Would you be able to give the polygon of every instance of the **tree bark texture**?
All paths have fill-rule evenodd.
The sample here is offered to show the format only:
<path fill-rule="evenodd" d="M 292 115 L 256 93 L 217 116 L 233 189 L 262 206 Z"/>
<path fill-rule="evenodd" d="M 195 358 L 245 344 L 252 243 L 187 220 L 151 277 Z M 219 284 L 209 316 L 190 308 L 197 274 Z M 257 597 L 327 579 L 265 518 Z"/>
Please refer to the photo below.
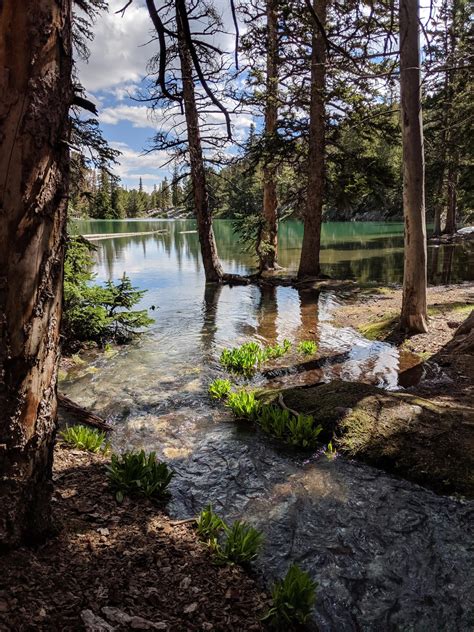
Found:
<path fill-rule="evenodd" d="M 223 270 L 218 255 L 209 206 L 209 199 L 206 180 L 201 139 L 193 78 L 193 70 L 191 58 L 183 32 L 180 26 L 180 18 L 178 13 L 177 17 L 178 29 L 178 42 L 182 79 L 185 116 L 187 129 L 192 185 L 200 245 L 206 282 L 220 282 L 223 278 Z"/>
<path fill-rule="evenodd" d="M 269 156 L 263 170 L 263 228 L 259 243 L 260 270 L 269 270 L 274 268 L 277 261 L 278 251 L 278 226 L 276 176 L 276 168 Z M 265 122 L 265 134 L 270 145 L 277 131 L 278 103 L 278 31 L 277 0 L 266 0 L 267 26 L 267 64 L 266 87 Z"/>
<path fill-rule="evenodd" d="M 308 163 L 307 197 L 304 218 L 304 233 L 298 274 L 298 278 L 320 275 L 320 249 L 322 216 L 325 176 L 325 91 L 326 69 L 326 46 L 323 36 L 315 24 L 313 27 L 311 62 L 311 86 Z M 320 20 L 321 24 L 325 27 L 327 14 L 327 0 L 314 0 L 313 7 Z"/>
<path fill-rule="evenodd" d="M 52 454 L 56 420 L 56 386 L 62 286 L 64 233 L 66 216 L 69 164 L 68 136 L 69 128 L 68 110 L 72 99 L 71 74 L 71 0 L 1 0 L 0 5 L 0 362 L 0 546 L 7 547 L 43 537 L 49 531 Z"/>
<path fill-rule="evenodd" d="M 426 298 L 427 276 L 427 252 L 425 206 L 423 133 L 422 122 L 421 95 L 420 52 L 418 19 L 419 15 L 418 0 L 400 0 L 399 16 L 400 24 L 400 78 L 401 100 L 401 119 L 403 154 L 403 203 L 405 227 L 404 272 L 402 308 L 400 324 L 402 330 L 410 333 L 427 332 L 427 302 Z"/>

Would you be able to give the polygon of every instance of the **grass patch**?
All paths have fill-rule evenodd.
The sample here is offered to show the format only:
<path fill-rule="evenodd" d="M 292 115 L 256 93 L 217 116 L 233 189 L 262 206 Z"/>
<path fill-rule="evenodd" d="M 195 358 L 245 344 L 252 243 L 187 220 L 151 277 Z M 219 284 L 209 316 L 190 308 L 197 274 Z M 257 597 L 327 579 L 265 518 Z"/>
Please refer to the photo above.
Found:
<path fill-rule="evenodd" d="M 231 384 L 229 380 L 225 379 L 215 379 L 209 386 L 208 393 L 212 399 L 221 399 L 225 397 L 230 393 L 231 389 Z"/>
<path fill-rule="evenodd" d="M 60 439 L 67 445 L 74 448 L 95 453 L 100 451 L 105 452 L 108 450 L 109 446 L 106 440 L 106 433 L 102 431 L 82 425 L 67 426 L 64 431 L 60 432 Z"/>
<path fill-rule="evenodd" d="M 313 355 L 316 353 L 317 349 L 317 344 L 312 341 L 306 340 L 300 342 L 297 347 L 297 351 L 304 354 L 305 355 Z"/>
<path fill-rule="evenodd" d="M 359 325 L 357 328 L 360 333 L 368 339 L 373 340 L 381 340 L 391 333 L 398 323 L 399 318 L 398 315 L 390 315 L 380 320 Z"/>
<path fill-rule="evenodd" d="M 275 583 L 272 592 L 272 606 L 264 618 L 274 630 L 285 630 L 294 626 L 303 626 L 308 622 L 316 597 L 315 593 L 317 584 L 310 578 L 309 574 L 301 569 L 294 563 L 289 569 L 284 579 Z"/>
<path fill-rule="evenodd" d="M 428 306 L 427 311 L 429 316 L 435 316 L 440 314 L 451 313 L 467 314 L 471 312 L 474 308 L 474 304 L 467 304 L 463 302 L 457 301 L 459 302 L 444 303 L 432 305 Z"/>
<path fill-rule="evenodd" d="M 212 510 L 212 506 L 209 504 L 201 511 L 196 520 L 196 529 L 199 536 L 202 540 L 207 540 L 209 545 L 213 548 L 215 548 L 217 544 L 217 539 L 219 535 L 226 527 L 225 522 Z"/>
<path fill-rule="evenodd" d="M 173 476 L 172 472 L 166 463 L 158 461 L 155 451 L 147 454 L 142 450 L 138 452 L 130 451 L 120 455 L 112 454 L 111 463 L 107 467 L 107 474 L 109 482 L 118 502 L 122 501 L 125 495 L 135 495 L 149 498 L 166 499 L 169 495 L 167 488 Z"/>

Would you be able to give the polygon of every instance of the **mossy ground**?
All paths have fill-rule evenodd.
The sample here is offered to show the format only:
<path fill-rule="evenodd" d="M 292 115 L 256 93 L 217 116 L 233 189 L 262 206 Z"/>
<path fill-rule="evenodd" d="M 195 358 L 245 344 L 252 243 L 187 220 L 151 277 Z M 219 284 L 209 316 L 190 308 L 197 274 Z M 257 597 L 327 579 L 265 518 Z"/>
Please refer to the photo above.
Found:
<path fill-rule="evenodd" d="M 464 405 L 454 406 L 432 401 L 411 393 L 390 393 L 373 386 L 356 382 L 335 381 L 310 387 L 288 389 L 281 392 L 286 406 L 304 414 L 312 414 L 324 428 L 321 439 L 327 441 L 334 437 L 334 443 L 340 452 L 427 486 L 439 492 L 458 493 L 474 498 L 474 409 Z"/>

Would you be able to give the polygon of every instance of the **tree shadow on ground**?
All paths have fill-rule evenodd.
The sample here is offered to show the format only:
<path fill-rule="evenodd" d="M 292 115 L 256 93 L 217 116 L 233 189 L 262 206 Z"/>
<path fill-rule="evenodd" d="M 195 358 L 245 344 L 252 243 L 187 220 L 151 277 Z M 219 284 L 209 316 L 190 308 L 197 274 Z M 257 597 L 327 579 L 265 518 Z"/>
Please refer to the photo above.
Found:
<path fill-rule="evenodd" d="M 24 548 L 2 556 L 0 586 L 0 628 L 18 631 L 37 629 L 62 631 L 84 629 L 85 618 L 98 617 L 87 629 L 102 630 L 156 629 L 171 630 L 261 630 L 259 619 L 268 604 L 256 581 L 237 567 L 215 566 L 207 548 L 199 542 L 190 524 L 174 525 L 163 513 L 163 506 L 144 499 L 124 501 L 121 505 L 116 502 L 107 484 L 103 457 L 56 448 L 54 516 L 59 529 L 58 535 L 35 550 Z"/>

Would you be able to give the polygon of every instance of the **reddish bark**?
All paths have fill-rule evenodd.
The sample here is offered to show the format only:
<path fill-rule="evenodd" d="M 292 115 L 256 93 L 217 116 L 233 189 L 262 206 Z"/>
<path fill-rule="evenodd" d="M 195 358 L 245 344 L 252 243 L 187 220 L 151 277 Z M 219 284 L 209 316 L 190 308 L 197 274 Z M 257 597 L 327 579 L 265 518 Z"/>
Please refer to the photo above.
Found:
<path fill-rule="evenodd" d="M 68 110 L 72 99 L 71 76 L 71 0 L 3 0 L 0 4 L 0 307 L 0 545 L 13 546 L 23 541 L 42 537 L 50 527 L 50 496 L 52 452 L 56 418 L 56 385 L 62 285 L 63 251 L 69 169 L 68 132 Z"/>

